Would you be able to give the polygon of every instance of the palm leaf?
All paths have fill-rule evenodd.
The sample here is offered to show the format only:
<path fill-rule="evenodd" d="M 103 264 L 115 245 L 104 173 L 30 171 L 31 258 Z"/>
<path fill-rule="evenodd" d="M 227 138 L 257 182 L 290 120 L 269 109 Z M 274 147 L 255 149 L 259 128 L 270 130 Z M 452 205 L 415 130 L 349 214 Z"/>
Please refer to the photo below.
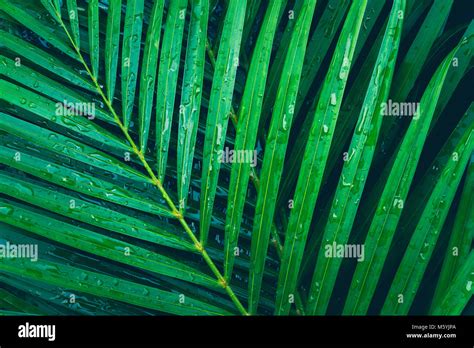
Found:
<path fill-rule="evenodd" d="M 432 309 L 435 309 L 440 303 L 446 291 L 454 279 L 457 272 L 460 271 L 461 267 L 468 259 L 472 244 L 474 228 L 474 216 L 468 212 L 473 203 L 474 187 L 474 181 L 473 177 L 474 163 L 472 156 L 468 166 L 466 179 L 463 188 L 458 210 L 448 246 L 438 282 L 432 303 Z M 472 116 L 473 106 L 471 103 L 470 114 Z"/>
<path fill-rule="evenodd" d="M 53 45 L 72 58 L 77 58 L 75 51 L 64 42 L 60 36 L 59 28 L 52 28 L 46 24 L 43 16 L 36 17 L 31 14 L 25 9 L 11 2 L 2 1 L 0 4 L 0 9 L 17 20 L 24 25 L 44 38 Z M 60 20 L 58 8 L 54 8 L 52 4 L 47 0 L 46 0 L 41 3 L 46 4 L 49 11 L 53 11 L 53 18 Z"/>
<path fill-rule="evenodd" d="M 144 0 L 131 0 L 127 2 L 127 7 L 124 25 L 124 36 L 122 50 L 121 70 L 122 90 L 122 98 L 123 122 L 125 129 L 128 129 L 131 120 L 134 102 L 138 69 L 138 64 L 140 53 L 140 49 Z"/>
<path fill-rule="evenodd" d="M 247 81 L 239 112 L 239 120 L 234 150 L 237 153 L 252 153 L 255 147 L 257 135 L 259 119 L 262 106 L 263 95 L 265 90 L 266 74 L 260 74 L 256 73 L 268 70 L 268 67 L 273 39 L 276 28 L 279 13 L 283 4 L 281 1 L 274 1 L 271 5 L 262 25 L 262 30 L 257 41 L 253 57 L 250 65 L 249 74 L 255 78 Z M 232 166 L 231 177 L 225 228 L 225 275 L 226 279 L 230 279 L 234 262 L 241 222 L 243 215 L 244 206 L 248 183 L 250 176 L 250 163 L 236 163 Z"/>
<path fill-rule="evenodd" d="M 460 315 L 462 311 L 472 297 L 473 293 L 472 285 L 474 280 L 473 267 L 474 269 L 474 253 L 471 251 L 460 268 L 455 274 L 449 287 L 438 305 L 434 307 L 433 314 L 436 315 Z"/>
<path fill-rule="evenodd" d="M 305 49 L 316 1 L 308 1 L 302 8 L 293 31 L 283 69 L 283 75 L 290 78 L 281 80 L 278 90 L 272 121 L 266 144 L 266 149 L 261 172 L 263 178 L 257 200 L 252 236 L 251 253 L 251 263 L 249 289 L 249 312 L 253 314 L 257 311 L 265 262 L 265 256 L 267 252 L 272 221 L 275 209 L 275 200 L 281 175 L 283 163 L 294 111 L 294 106 L 301 74 Z"/>
<path fill-rule="evenodd" d="M 145 44 L 140 81 L 139 110 L 138 116 L 140 141 L 140 151 L 145 152 L 147 148 L 153 101 L 153 97 L 155 88 L 155 82 L 160 39 L 164 4 L 162 0 L 159 0 L 154 3 L 150 20 L 151 24 L 148 29 L 147 38 Z"/>
<path fill-rule="evenodd" d="M 220 309 L 190 298 L 183 303 L 179 302 L 179 294 L 169 292 L 123 280 L 118 280 L 117 278 L 95 272 L 88 271 L 65 265 L 44 261 L 37 263 L 32 263 L 27 261 L 21 260 L 11 260 L 0 264 L 0 269 L 4 272 L 16 274 L 20 269 L 23 277 L 34 279 L 40 279 L 54 285 L 101 296 L 148 308 L 156 309 L 164 312 L 173 314 L 202 315 L 224 315 L 229 313 Z"/>
<path fill-rule="evenodd" d="M 322 89 L 307 145 L 303 162 L 294 197 L 295 203 L 290 215 L 287 229 L 277 292 L 277 309 L 276 314 L 288 314 L 290 305 L 288 299 L 295 289 L 298 272 L 312 215 L 304 216 L 313 212 L 316 200 L 321 183 L 325 165 L 324 161 L 328 153 L 337 119 L 342 98 L 347 80 L 360 26 L 361 12 L 357 12 L 355 5 L 349 11 L 348 18 L 342 31 L 335 52 L 344 52 L 344 55 L 335 55 L 332 61 Z M 364 7 L 360 11 L 365 11 Z M 316 162 L 320 163 L 316 167 Z"/>
<path fill-rule="evenodd" d="M 411 239 L 395 277 L 381 312 L 383 314 L 405 314 L 409 311 L 427 265 L 437 241 L 439 233 L 443 225 L 465 168 L 474 148 L 473 130 L 471 129 L 461 140 L 454 151 L 459 154 L 459 158 L 451 160 L 444 169 L 439 181 L 434 188 Z M 442 78 L 446 76 L 447 65 L 451 62 L 454 52 L 452 52 L 447 58 L 435 78 Z M 423 107 L 420 112 L 423 113 Z"/>
<path fill-rule="evenodd" d="M 77 0 L 67 0 L 67 10 L 71 26 L 72 37 L 73 37 L 75 45 L 79 48 L 80 48 L 80 38 L 79 21 L 77 4 Z"/>
<path fill-rule="evenodd" d="M 178 176 L 178 192 L 179 206 L 181 211 L 185 211 L 191 180 L 191 173 L 199 123 L 199 119 L 203 87 L 203 81 L 205 66 L 205 53 L 207 34 L 207 23 L 209 15 L 209 4 L 207 0 L 193 2 L 191 10 L 192 14 L 188 39 L 187 53 L 184 70 L 185 70 L 183 80 L 187 82 L 183 85 L 180 110 L 178 142 L 177 156 L 178 164 L 177 172 Z"/>
<path fill-rule="evenodd" d="M 51 187 L 45 187 L 40 185 L 32 180 L 15 178 L 11 174 L 0 174 L 2 181 L 0 185 L 0 192 L 4 194 L 34 205 L 38 207 L 46 207 L 53 212 L 99 227 L 103 229 L 126 235 L 131 237 L 182 250 L 195 251 L 192 244 L 186 241 L 181 237 L 167 231 L 165 227 L 155 224 L 151 224 L 106 207 L 86 201 L 86 200 L 59 192 Z M 55 202 L 52 206 L 47 204 L 51 201 Z"/>
<path fill-rule="evenodd" d="M 444 80 L 446 71 L 454 52 L 447 57 L 435 76 L 426 90 L 420 103 L 419 115 L 416 120 L 423 117 L 423 122 L 412 122 L 404 138 L 381 198 L 378 204 L 376 214 L 369 229 L 367 240 L 369 262 L 359 265 L 354 276 L 348 302 L 345 311 L 352 313 L 363 313 L 367 310 L 376 285 L 376 280 L 382 270 L 383 262 L 389 248 L 403 208 L 424 143 L 434 112 L 437 98 Z M 369 273 L 373 279 L 368 279 Z"/>
<path fill-rule="evenodd" d="M 156 127 L 157 145 L 157 165 L 158 177 L 162 182 L 165 176 L 167 161 L 169 142 L 170 137 L 175 93 L 178 75 L 184 25 L 184 13 L 186 10 L 187 1 L 183 0 L 171 2 L 166 24 L 163 40 L 160 61 L 160 69 L 158 74 L 157 95 L 157 103 L 156 107 L 157 113 Z"/>
<path fill-rule="evenodd" d="M 92 72 L 95 79 L 98 75 L 99 63 L 99 7 L 98 0 L 90 0 L 88 7 L 88 16 L 89 24 L 88 22 L 89 34 L 90 58 L 91 58 Z"/>
<path fill-rule="evenodd" d="M 231 0 L 226 15 L 221 42 L 219 48 L 213 80 L 212 92 L 210 97 L 203 154 L 203 162 L 202 183 L 201 187 L 202 195 L 200 202 L 200 240 L 203 245 L 206 245 L 209 231 L 212 212 L 220 167 L 220 163 L 218 159 L 218 153 L 223 150 L 231 105 L 236 72 L 238 64 L 238 56 L 239 52 L 246 5 L 246 0 L 243 3 L 236 0 Z"/>
<path fill-rule="evenodd" d="M 105 74 L 107 95 L 107 99 L 112 102 L 115 91 L 115 86 L 116 82 L 119 48 L 121 13 L 121 0 L 118 0 L 110 2 L 109 11 L 107 17 L 106 44 L 105 42 Z"/>
<path fill-rule="evenodd" d="M 41 66 L 51 72 L 76 85 L 91 91 L 96 91 L 95 87 L 93 83 L 82 76 L 79 73 L 56 57 L 40 49 L 28 42 L 22 40 L 16 36 L 2 30 L 0 30 L 2 38 L 0 42 L 0 47 L 8 49 L 16 53 L 20 56 Z"/>
<path fill-rule="evenodd" d="M 165 256 L 134 245 L 87 230 L 83 228 L 74 226 L 25 209 L 21 205 L 8 200 L 0 200 L 0 208 L 4 222 L 21 228 L 25 228 L 29 231 L 42 236 L 47 236 L 48 239 L 103 257 L 149 271 L 178 278 L 178 279 L 191 280 L 198 284 L 213 288 L 217 288 L 218 284 L 216 280 L 190 267 Z"/>
<path fill-rule="evenodd" d="M 385 299 L 383 314 L 468 314 L 472 309 L 470 209 L 471 166 L 461 182 L 472 147 L 472 110 L 468 75 L 472 66 L 472 21 L 463 2 L 430 0 L 385 2 L 376 0 L 339 1 L 181 0 L 65 0 L 1 0 L 0 9 L 0 242 L 38 245 L 38 261 L 3 258 L 0 263 L 0 315 L 235 315 L 379 313 Z M 341 243 L 365 243 L 366 259 L 354 268 L 355 262 L 323 259 L 324 245 L 333 241 Z M 379 113 L 383 101 L 401 103 L 421 100 L 424 122 L 395 117 L 383 117 Z M 403 210 L 391 207 L 395 190 L 403 197 Z M 81 305 L 70 305 L 67 296 L 76 296 Z M 435 294 L 426 289 L 439 277 Z M 451 249 L 457 246 L 461 253 L 454 259 Z M 400 293 L 405 303 L 397 304 Z M 425 272 L 428 261 L 434 267 Z"/>
<path fill-rule="evenodd" d="M 430 108 L 425 115 L 427 120 L 425 124 L 413 122 L 403 141 L 389 178 L 387 182 L 377 207 L 377 212 L 372 221 L 365 243 L 368 247 L 367 252 L 368 263 L 361 263 L 356 269 L 344 311 L 348 314 L 365 314 L 368 309 L 379 277 L 402 211 L 401 207 L 408 210 L 410 205 L 405 205 L 409 189 L 413 178 L 416 165 L 419 159 L 424 142 L 424 136 L 428 132 L 429 121 L 434 110 Z M 459 125 L 459 133 L 455 132 L 454 136 L 458 136 L 457 142 L 461 141 L 461 136 L 465 136 L 471 132 L 472 126 L 472 112 L 470 112 L 465 122 Z M 431 91 L 426 91 L 427 105 L 433 103 L 427 98 L 434 97 Z M 418 203 L 423 202 L 420 195 L 416 195 Z"/>
<path fill-rule="evenodd" d="M 333 242 L 338 245 L 347 243 L 359 204 L 373 157 L 383 116 L 381 109 L 388 96 L 395 64 L 401 32 L 403 22 L 400 15 L 405 9 L 405 1 L 398 1 L 393 4 L 392 10 L 372 76 L 357 124 L 348 150 L 349 156 L 345 162 L 342 171 L 330 211 L 323 237 L 323 243 L 319 251 L 308 302 L 308 309 L 311 313 L 320 314 L 325 313 L 330 295 L 333 289 L 338 271 L 342 260 L 329 258 L 327 254 L 327 246 L 332 247 Z"/>

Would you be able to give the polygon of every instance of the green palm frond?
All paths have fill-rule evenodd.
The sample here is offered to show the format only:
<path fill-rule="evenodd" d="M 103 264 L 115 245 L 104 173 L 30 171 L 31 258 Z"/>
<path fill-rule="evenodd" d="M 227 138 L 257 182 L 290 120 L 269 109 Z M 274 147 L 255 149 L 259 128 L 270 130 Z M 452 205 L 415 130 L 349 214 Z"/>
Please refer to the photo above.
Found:
<path fill-rule="evenodd" d="M 474 25 L 460 2 L 444 0 L 319 0 L 113 0 L 1 0 L 0 13 L 0 315 L 158 315 L 431 314 L 454 315 L 473 312 L 472 212 L 474 131 L 472 95 L 466 95 L 472 63 Z M 21 244 L 37 246 L 37 260 L 8 255 L 7 246 Z M 392 108 L 419 103 L 409 116 Z M 64 296 L 76 296 L 81 306 L 72 306 Z M 433 292 L 428 292 L 426 284 L 434 283 Z"/>

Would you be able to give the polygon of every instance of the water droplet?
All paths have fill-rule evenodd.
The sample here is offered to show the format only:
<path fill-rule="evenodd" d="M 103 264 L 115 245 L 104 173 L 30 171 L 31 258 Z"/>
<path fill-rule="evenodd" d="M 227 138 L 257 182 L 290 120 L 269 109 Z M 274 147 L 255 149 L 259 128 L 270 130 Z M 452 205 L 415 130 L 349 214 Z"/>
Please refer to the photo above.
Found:
<path fill-rule="evenodd" d="M 217 145 L 220 145 L 221 144 L 222 134 L 222 126 L 223 125 L 219 124 L 217 126 L 217 137 L 216 142 L 217 140 Z"/>
<path fill-rule="evenodd" d="M 284 131 L 285 129 L 285 132 L 288 128 L 288 124 L 286 118 L 286 114 L 284 114 L 283 117 L 283 121 L 282 126 Z"/>

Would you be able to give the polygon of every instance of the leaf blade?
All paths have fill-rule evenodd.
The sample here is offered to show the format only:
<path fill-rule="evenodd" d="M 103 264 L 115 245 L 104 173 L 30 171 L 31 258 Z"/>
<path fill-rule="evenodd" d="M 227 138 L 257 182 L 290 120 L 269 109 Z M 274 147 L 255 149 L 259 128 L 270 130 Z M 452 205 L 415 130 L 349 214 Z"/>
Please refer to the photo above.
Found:
<path fill-rule="evenodd" d="M 92 74 L 97 81 L 99 69 L 99 4 L 98 0 L 90 0 L 88 6 L 88 28 L 89 38 L 90 56 L 92 68 Z"/>
<path fill-rule="evenodd" d="M 0 217 L 3 222 L 29 231 L 35 234 L 74 248 L 141 269 L 187 281 L 191 281 L 209 288 L 217 289 L 219 285 L 215 279 L 193 268 L 166 256 L 126 242 L 67 223 L 31 211 L 18 203 L 5 199 L 0 198 Z"/>
<path fill-rule="evenodd" d="M 127 5 L 124 26 L 124 36 L 122 48 L 122 79 L 122 98 L 123 122 L 125 129 L 128 129 L 131 120 L 134 103 L 138 69 L 138 64 L 140 53 L 140 47 L 142 28 L 142 24 L 144 12 L 144 0 L 128 0 Z"/>
<path fill-rule="evenodd" d="M 283 162 L 289 137 L 293 113 L 288 111 L 293 107 L 296 100 L 306 46 L 316 4 L 316 0 L 311 0 L 302 5 L 301 11 L 294 28 L 283 67 L 283 76 L 288 76 L 288 79 L 282 79 L 279 86 L 269 133 L 266 144 L 261 175 L 260 189 L 258 194 L 254 220 L 251 244 L 251 261 L 249 285 L 249 311 L 252 315 L 257 312 L 261 288 L 264 265 L 268 247 L 270 231 L 273 220 L 276 196 L 281 176 Z"/>
<path fill-rule="evenodd" d="M 142 153 L 146 152 L 150 124 L 157 67 L 157 60 L 159 49 L 159 45 L 161 33 L 161 27 L 164 4 L 164 0 L 156 0 L 154 3 L 147 34 L 143 56 L 142 69 L 140 80 L 139 105 L 139 112 L 138 114 L 140 142 L 139 147 Z"/>
<path fill-rule="evenodd" d="M 120 39 L 120 33 L 121 11 L 122 0 L 110 1 L 109 10 L 107 16 L 106 40 L 105 45 L 105 53 L 104 51 L 105 60 L 106 94 L 108 99 L 112 104 L 115 90 L 118 60 Z"/>
<path fill-rule="evenodd" d="M 470 252 L 473 239 L 474 225 L 474 217 L 470 210 L 474 203 L 474 157 L 472 157 L 467 170 L 467 175 L 462 192 L 458 209 L 449 242 L 432 302 L 431 309 L 437 311 L 436 307 L 441 306 L 446 292 L 447 292 L 451 282 L 453 282 L 456 274 L 461 269 L 461 265 L 466 262 Z M 471 115 L 474 114 L 474 104 L 470 104 Z"/>
<path fill-rule="evenodd" d="M 25 153 L 4 146 L 0 146 L 0 162 L 7 165 L 60 186 L 94 197 L 114 203 L 150 213 L 170 217 L 174 216 L 165 206 L 149 199 L 146 200 L 142 197 L 132 196 L 130 192 L 114 184 L 92 175 L 41 159 Z M 19 153 L 21 160 L 16 160 Z"/>
<path fill-rule="evenodd" d="M 440 231 L 443 226 L 455 193 L 461 179 L 462 175 L 474 148 L 474 129 L 472 129 L 466 136 L 462 138 L 455 151 L 459 154 L 459 160 L 453 160 L 449 161 L 444 169 L 439 181 L 434 188 L 403 257 L 391 286 L 383 307 L 381 311 L 381 315 L 394 314 L 407 314 L 410 308 L 436 244 Z M 453 56 L 452 52 L 445 61 L 444 63 L 449 65 Z M 403 303 L 399 303 L 398 299 L 400 294 L 403 295 Z"/>
<path fill-rule="evenodd" d="M 325 166 L 338 116 L 356 45 L 361 24 L 360 15 L 364 10 L 351 7 L 336 47 L 335 52 L 344 52 L 343 55 L 335 54 L 332 61 L 322 89 L 306 148 L 304 157 L 294 196 L 294 205 L 291 211 L 286 233 L 284 248 L 277 289 L 277 298 L 275 314 L 282 315 L 288 314 L 291 305 L 287 299 L 295 289 L 305 244 L 318 194 L 322 182 Z"/>
<path fill-rule="evenodd" d="M 235 63 L 238 58 L 240 49 L 242 30 L 245 17 L 246 0 L 238 4 L 238 0 L 231 0 L 227 11 L 214 74 L 206 126 L 206 131 L 204 143 L 202 179 L 201 190 L 202 195 L 200 203 L 200 240 L 203 245 L 206 245 L 208 237 L 218 178 L 221 165 L 218 159 L 218 152 L 223 150 L 231 106 L 237 66 Z"/>
<path fill-rule="evenodd" d="M 61 264 L 43 260 L 35 263 L 19 259 L 10 259 L 7 261 L 0 263 L 0 269 L 5 272 L 36 280 L 68 289 L 79 291 L 124 302 L 134 304 L 146 308 L 154 309 L 173 314 L 204 315 L 224 315 L 229 314 L 228 312 L 205 303 L 190 298 L 183 304 L 179 303 L 179 300 L 175 294 L 152 287 L 139 284 L 107 275 Z M 149 294 L 148 298 L 144 298 L 142 294 L 145 290 Z M 37 274 L 42 274 L 41 278 Z"/>
<path fill-rule="evenodd" d="M 203 87 L 203 79 L 205 67 L 205 57 L 207 33 L 207 24 L 209 16 L 209 0 L 201 0 L 192 3 L 192 11 L 190 27 L 188 37 L 188 44 L 186 50 L 186 56 L 181 96 L 181 104 L 179 114 L 178 143 L 177 154 L 177 170 L 178 192 L 179 207 L 181 212 L 185 211 L 187 204 L 187 199 L 191 180 L 192 166 L 199 123 L 199 119 Z"/>
<path fill-rule="evenodd" d="M 285 1 L 278 0 L 272 2 L 267 10 L 250 64 L 249 73 L 250 78 L 246 84 L 239 111 L 237 133 L 235 142 L 234 153 L 253 153 L 254 160 L 257 160 L 254 150 L 256 142 L 259 122 L 262 109 L 262 105 L 273 40 L 277 26 L 280 13 Z M 237 162 L 232 165 L 227 210 L 226 214 L 224 250 L 225 256 L 224 276 L 229 281 L 231 277 L 241 223 L 248 183 L 250 178 L 250 163 Z"/>
<path fill-rule="evenodd" d="M 170 138 L 174 108 L 174 104 L 175 98 L 180 61 L 180 57 L 187 4 L 187 0 L 178 0 L 170 3 L 170 8 L 167 17 L 160 58 L 160 66 L 158 74 L 156 112 L 156 151 L 158 179 L 163 182 L 166 171 Z"/>

